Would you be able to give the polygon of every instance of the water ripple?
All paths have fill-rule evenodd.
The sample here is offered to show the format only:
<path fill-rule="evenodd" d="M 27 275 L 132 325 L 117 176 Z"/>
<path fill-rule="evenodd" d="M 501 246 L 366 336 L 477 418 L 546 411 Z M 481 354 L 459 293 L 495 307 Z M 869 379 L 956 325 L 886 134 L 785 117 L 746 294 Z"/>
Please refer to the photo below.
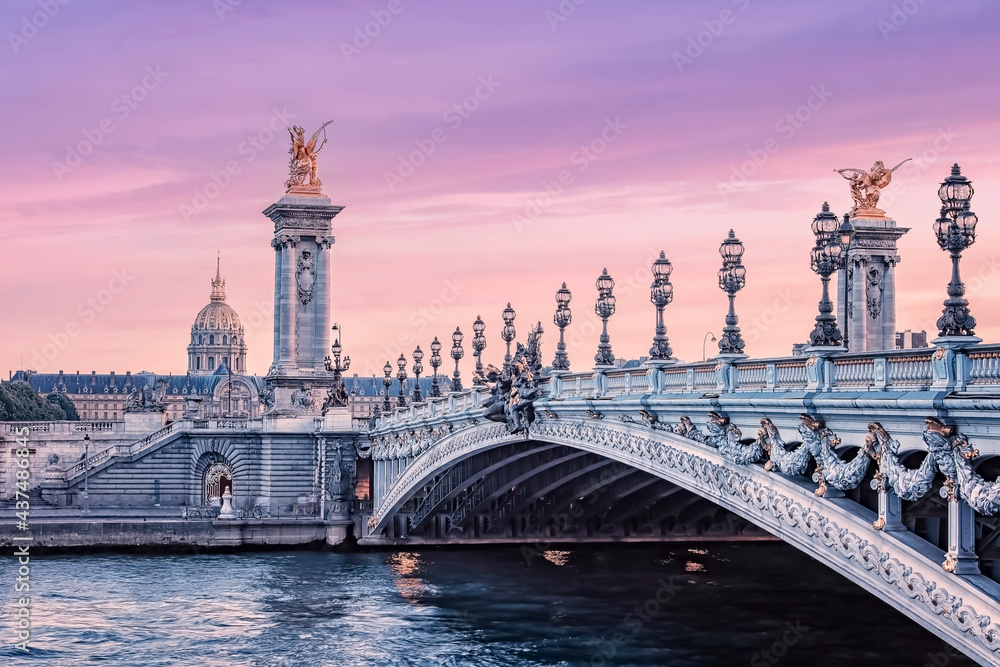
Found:
<path fill-rule="evenodd" d="M 783 545 L 711 545 L 707 547 L 655 546 L 549 550 L 528 562 L 519 548 L 389 553 L 280 552 L 233 555 L 102 556 L 32 558 L 33 639 L 29 655 L 7 645 L 0 648 L 0 664 L 62 666 L 100 665 L 249 667 L 380 666 L 572 667 L 579 665 L 749 665 L 755 654 L 779 639 L 789 623 L 799 622 L 810 628 L 788 651 L 785 665 L 919 665 L 950 649 L 916 625 L 819 564 Z M 6 590 L 0 597 L 4 609 L 12 609 L 13 594 Z M 950 654 L 948 665 L 971 665 L 968 661 Z M 657 592 L 677 589 L 664 600 Z"/>

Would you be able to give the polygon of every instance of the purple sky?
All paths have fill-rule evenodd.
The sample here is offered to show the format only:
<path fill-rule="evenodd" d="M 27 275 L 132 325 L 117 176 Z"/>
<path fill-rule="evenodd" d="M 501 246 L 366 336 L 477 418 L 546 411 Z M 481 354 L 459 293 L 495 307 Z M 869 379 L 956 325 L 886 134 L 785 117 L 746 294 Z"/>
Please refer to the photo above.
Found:
<path fill-rule="evenodd" d="M 784 355 L 809 336 L 820 284 L 808 268 L 809 224 L 825 199 L 839 215 L 851 207 L 847 185 L 832 169 L 919 158 L 899 172 L 882 208 L 912 231 L 901 240 L 897 283 L 899 328 L 932 329 L 945 295 L 949 263 L 930 232 L 939 207 L 936 187 L 956 160 L 975 184 L 981 234 L 962 264 L 980 336 L 1000 340 L 1000 232 L 994 223 L 1000 195 L 996 26 L 1000 9 L 995 3 L 900 2 L 608 2 L 555 2 L 251 2 L 193 0 L 150 3 L 10 0 L 1 5 L 2 186 L 0 360 L 7 369 L 185 372 L 190 324 L 207 299 L 219 249 L 228 297 L 247 327 L 249 370 L 263 374 L 271 361 L 272 231 L 261 211 L 282 195 L 287 161 L 287 121 L 312 129 L 333 118 L 319 165 L 325 191 L 346 210 L 335 220 L 333 319 L 341 323 L 355 372 L 371 374 L 386 361 L 462 326 L 468 335 L 477 313 L 488 323 L 486 361 L 498 360 L 500 312 L 511 300 L 521 339 L 534 320 L 546 325 L 545 356 L 554 352 L 553 294 L 564 280 L 574 292 L 569 358 L 575 369 L 590 368 L 597 343 L 594 282 L 604 266 L 617 281 L 618 311 L 609 325 L 616 355 L 633 358 L 647 352 L 654 329 L 647 267 L 661 248 L 674 263 L 675 302 L 667 308 L 668 332 L 677 357 L 698 360 L 704 334 L 722 329 L 726 298 L 715 283 L 719 243 L 732 226 L 747 247 L 748 284 L 736 301 L 750 355 Z M 421 145 L 435 147 L 411 173 L 399 165 Z M 240 171 L 221 189 L 211 180 L 232 161 Z"/>

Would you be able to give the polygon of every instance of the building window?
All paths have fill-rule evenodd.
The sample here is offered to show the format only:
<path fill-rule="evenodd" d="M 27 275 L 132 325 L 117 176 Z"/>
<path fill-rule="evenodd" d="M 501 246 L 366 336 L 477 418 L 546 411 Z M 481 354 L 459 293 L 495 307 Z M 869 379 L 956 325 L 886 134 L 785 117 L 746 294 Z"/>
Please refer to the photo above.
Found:
<path fill-rule="evenodd" d="M 229 344 L 228 343 L 228 337 L 227 335 L 223 335 L 223 345 Z"/>
<path fill-rule="evenodd" d="M 202 358 L 198 357 L 195 359 L 196 363 L 196 370 L 200 370 L 200 363 L 201 359 Z"/>
<path fill-rule="evenodd" d="M 214 362 L 214 357 L 209 355 L 208 360 L 208 370 L 214 370 L 215 365 Z"/>
<path fill-rule="evenodd" d="M 214 335 L 210 335 L 209 338 L 209 343 L 210 345 L 214 345 Z"/>
<path fill-rule="evenodd" d="M 104 414 L 104 418 L 107 419 L 108 415 L 108 414 L 105 410 Z"/>
<path fill-rule="evenodd" d="M 227 357 L 223 357 L 221 362 L 228 366 L 229 364 L 229 358 Z"/>

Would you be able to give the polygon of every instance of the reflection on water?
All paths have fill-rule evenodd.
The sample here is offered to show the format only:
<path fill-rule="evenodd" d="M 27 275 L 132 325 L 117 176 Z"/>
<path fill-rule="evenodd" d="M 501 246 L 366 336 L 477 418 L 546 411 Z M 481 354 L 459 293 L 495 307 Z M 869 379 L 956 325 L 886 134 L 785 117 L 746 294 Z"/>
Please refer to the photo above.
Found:
<path fill-rule="evenodd" d="M 0 665 L 299 666 L 399 665 L 403 666 L 746 665 L 780 639 L 789 627 L 805 628 L 780 662 L 785 665 L 924 665 L 946 657 L 948 666 L 972 664 L 892 609 L 792 548 L 777 544 L 713 545 L 691 549 L 678 545 L 550 550 L 540 554 L 515 548 L 387 553 L 278 552 L 237 555 L 51 557 L 32 561 L 33 651 L 27 656 L 7 645 L 0 649 Z M 0 602 L 10 611 L 14 593 L 5 589 Z"/>
<path fill-rule="evenodd" d="M 420 555 L 410 552 L 398 552 L 388 556 L 386 562 L 397 576 L 393 582 L 404 599 L 412 603 L 417 603 L 421 600 L 426 589 L 425 585 L 417 576 L 420 563 Z"/>

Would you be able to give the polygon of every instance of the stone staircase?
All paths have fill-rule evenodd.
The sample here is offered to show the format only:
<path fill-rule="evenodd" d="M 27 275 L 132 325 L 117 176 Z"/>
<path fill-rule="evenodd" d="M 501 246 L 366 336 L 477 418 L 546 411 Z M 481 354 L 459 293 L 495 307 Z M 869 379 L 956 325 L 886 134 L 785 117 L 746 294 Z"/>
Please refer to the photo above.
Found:
<path fill-rule="evenodd" d="M 42 496 L 40 487 L 35 487 L 28 492 L 29 509 L 51 509 L 57 507 L 44 499 Z M 8 512 L 13 513 L 16 509 L 16 499 L 6 499 L 0 498 L 0 512 L 7 514 Z"/>

